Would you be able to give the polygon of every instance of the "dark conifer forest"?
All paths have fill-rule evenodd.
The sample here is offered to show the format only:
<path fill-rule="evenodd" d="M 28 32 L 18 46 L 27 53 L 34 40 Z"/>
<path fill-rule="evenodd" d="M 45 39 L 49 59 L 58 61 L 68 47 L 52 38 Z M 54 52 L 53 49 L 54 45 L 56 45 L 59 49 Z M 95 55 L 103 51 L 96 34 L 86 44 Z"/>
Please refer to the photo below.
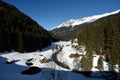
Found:
<path fill-rule="evenodd" d="M 119 64 L 120 62 L 120 12 L 117 14 L 112 15 L 105 17 L 104 17 L 94 22 L 93 22 L 86 27 L 85 29 L 79 30 L 78 35 L 78 41 L 79 45 L 83 45 L 87 48 L 86 49 L 90 55 L 93 52 L 91 51 L 95 51 L 98 53 L 96 54 L 104 55 L 106 54 L 110 57 L 108 57 L 111 64 Z"/>
<path fill-rule="evenodd" d="M 58 39 L 53 38 L 52 34 L 48 32 L 48 31 L 44 29 L 29 17 L 23 13 L 18 10 L 17 8 L 12 5 L 6 3 L 0 0 L 0 52 L 6 51 L 10 51 L 12 50 L 20 52 L 29 52 L 37 50 L 41 50 L 47 46 L 51 44 L 52 41 L 56 41 Z"/>

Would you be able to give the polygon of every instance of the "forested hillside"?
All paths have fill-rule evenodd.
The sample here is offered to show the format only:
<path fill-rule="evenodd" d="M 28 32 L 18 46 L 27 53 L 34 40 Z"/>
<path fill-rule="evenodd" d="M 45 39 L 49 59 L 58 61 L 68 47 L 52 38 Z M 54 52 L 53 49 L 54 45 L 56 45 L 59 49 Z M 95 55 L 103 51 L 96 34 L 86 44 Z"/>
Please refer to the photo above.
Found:
<path fill-rule="evenodd" d="M 87 22 L 86 24 L 78 25 L 73 28 L 72 26 L 66 27 L 62 27 L 57 29 L 53 29 L 51 32 L 58 36 L 59 36 L 60 39 L 66 41 L 70 41 L 68 40 L 75 39 L 77 37 L 77 33 L 80 29 L 84 29 L 87 25 Z"/>
<path fill-rule="evenodd" d="M 51 32 L 58 36 L 63 40 L 69 41 L 69 40 L 77 38 L 77 35 L 78 31 L 87 27 L 90 27 L 88 26 L 92 24 L 92 22 L 93 22 L 100 19 L 101 20 L 103 20 L 99 18 L 108 17 L 109 15 L 113 15 L 119 13 L 120 10 L 118 10 L 113 12 L 107 13 L 105 13 L 103 14 L 90 16 L 81 18 L 82 19 L 71 19 L 55 27 L 51 30 Z"/>
<path fill-rule="evenodd" d="M 120 64 L 120 12 L 117 14 L 111 15 L 100 19 L 90 24 L 89 25 L 86 29 L 80 30 L 78 33 L 78 41 L 79 45 L 83 45 L 85 46 L 88 53 L 89 54 L 93 53 L 92 52 L 92 51 L 96 51 L 98 53 L 96 54 L 104 55 L 102 54 L 107 54 L 108 56 L 108 61 L 112 64 Z"/>
<path fill-rule="evenodd" d="M 56 39 L 52 37 L 52 36 L 49 32 L 45 30 L 29 17 L 23 13 L 18 10 L 17 8 L 12 5 L 6 3 L 0 0 L 0 52 L 7 51 L 16 50 L 14 51 L 25 52 L 23 51 L 29 52 L 37 50 L 41 50 L 47 46 L 51 44 L 51 42 L 56 40 Z"/>

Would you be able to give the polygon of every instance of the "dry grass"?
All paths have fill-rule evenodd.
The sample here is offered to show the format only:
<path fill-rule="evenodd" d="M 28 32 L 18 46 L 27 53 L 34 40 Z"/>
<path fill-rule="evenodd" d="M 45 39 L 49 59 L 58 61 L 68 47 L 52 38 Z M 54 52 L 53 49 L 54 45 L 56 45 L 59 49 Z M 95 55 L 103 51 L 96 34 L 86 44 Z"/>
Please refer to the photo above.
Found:
<path fill-rule="evenodd" d="M 70 54 L 69 57 L 72 58 L 77 58 L 81 55 L 77 54 Z"/>

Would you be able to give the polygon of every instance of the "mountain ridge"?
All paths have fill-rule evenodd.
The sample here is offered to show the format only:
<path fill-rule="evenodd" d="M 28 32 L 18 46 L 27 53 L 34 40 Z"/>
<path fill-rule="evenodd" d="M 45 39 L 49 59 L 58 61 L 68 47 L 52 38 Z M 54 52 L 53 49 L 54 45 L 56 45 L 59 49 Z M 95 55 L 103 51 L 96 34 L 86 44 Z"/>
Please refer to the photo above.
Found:
<path fill-rule="evenodd" d="M 96 15 L 85 17 L 78 19 L 72 19 L 68 20 L 57 26 L 50 30 L 52 30 L 57 28 L 66 27 L 72 26 L 72 27 L 82 24 L 89 22 L 87 23 L 95 21 L 103 17 L 104 17 L 114 14 L 118 14 L 116 13 L 120 12 L 120 9 L 117 10 L 112 12 L 111 12 L 98 15 Z"/>
<path fill-rule="evenodd" d="M 0 20 L 0 52 L 8 51 L 12 51 L 12 50 L 20 52 L 33 52 L 31 51 L 41 50 L 51 44 L 51 42 L 55 40 L 55 39 L 51 33 L 50 33 L 41 26 L 36 22 L 28 16 L 27 15 L 23 13 L 18 9 L 14 6 L 5 2 L 0 0 L 0 17 L 1 15 Z"/>
<path fill-rule="evenodd" d="M 51 30 L 57 29 L 63 27 L 67 27 L 72 26 L 72 27 L 82 24 L 92 22 L 97 20 L 103 17 L 104 17 L 114 14 L 118 14 L 116 13 L 120 12 L 120 9 L 117 10 L 112 12 L 111 12 L 98 15 L 96 15 L 85 17 L 78 19 L 72 19 L 68 20 L 57 26 L 52 28 Z"/>
<path fill-rule="evenodd" d="M 55 27 L 52 31 L 51 29 L 51 32 L 58 36 L 63 40 L 67 40 L 67 41 L 71 39 L 75 39 L 77 36 L 77 32 L 82 29 L 86 29 L 85 28 L 90 26 L 91 25 L 92 27 L 92 24 L 100 21 L 100 20 L 104 20 L 104 18 L 106 18 L 112 15 L 118 14 L 120 11 L 120 10 L 116 10 L 118 11 L 115 11 L 111 13 L 107 13 L 97 16 L 92 16 L 92 19 L 91 17 L 87 17 L 80 19 L 82 21 L 76 20 L 79 21 L 75 23 L 75 20 L 71 19 L 73 20 L 70 20 L 70 22 L 69 21 L 62 24 L 56 28 Z M 65 24 L 68 23 L 71 23 L 69 24 Z M 62 25 L 64 26 L 61 26 Z"/>

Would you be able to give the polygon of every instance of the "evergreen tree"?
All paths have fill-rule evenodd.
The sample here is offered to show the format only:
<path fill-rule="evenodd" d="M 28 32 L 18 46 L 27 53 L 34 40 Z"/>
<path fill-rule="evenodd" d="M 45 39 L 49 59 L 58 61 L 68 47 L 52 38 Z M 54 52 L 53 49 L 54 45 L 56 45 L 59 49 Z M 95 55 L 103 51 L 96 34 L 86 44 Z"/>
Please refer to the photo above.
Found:
<path fill-rule="evenodd" d="M 78 41 L 79 45 L 83 45 L 85 46 L 88 53 L 91 54 L 93 53 L 91 52 L 95 50 L 97 53 L 98 54 L 108 54 L 109 56 L 110 63 L 113 65 L 118 64 L 118 63 L 120 59 L 120 41 L 119 43 L 120 39 L 120 13 L 112 15 L 111 15 L 100 19 L 90 24 L 89 25 L 88 27 L 84 29 L 79 31 L 78 34 Z"/>
<path fill-rule="evenodd" d="M 29 17 L 23 13 L 18 10 L 17 8 L 12 5 L 6 3 L 2 1 L 0 1 L 0 51 L 9 51 L 13 50 L 21 52 L 27 51 L 25 52 L 35 51 L 39 49 L 40 50 L 41 50 L 51 44 L 52 40 L 53 41 L 59 40 L 55 38 L 56 37 L 51 35 L 53 34 L 51 34 L 39 25 Z"/>

